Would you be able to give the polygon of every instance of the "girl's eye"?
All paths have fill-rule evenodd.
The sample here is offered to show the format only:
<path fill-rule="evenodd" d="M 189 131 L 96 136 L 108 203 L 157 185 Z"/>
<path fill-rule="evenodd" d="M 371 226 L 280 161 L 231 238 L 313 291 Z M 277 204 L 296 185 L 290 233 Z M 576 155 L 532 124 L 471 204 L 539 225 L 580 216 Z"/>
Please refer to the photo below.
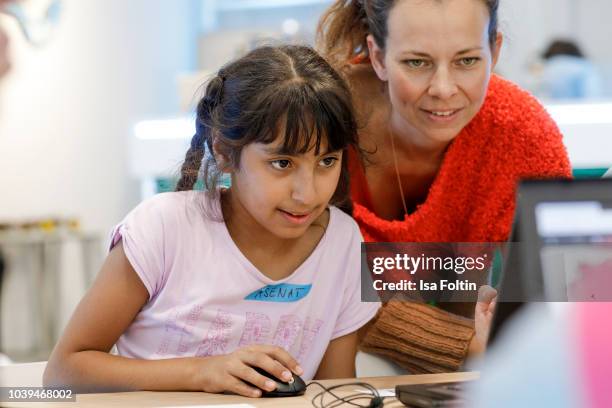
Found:
<path fill-rule="evenodd" d="M 473 57 L 468 57 L 460 59 L 460 65 L 464 66 L 465 67 L 470 67 L 476 64 L 480 59 L 481 58 Z"/>
<path fill-rule="evenodd" d="M 338 158 L 334 157 L 328 157 L 326 158 L 325 158 L 320 161 L 320 165 L 327 168 L 332 167 L 338 160 Z"/>
<path fill-rule="evenodd" d="M 282 170 L 287 169 L 290 165 L 291 164 L 289 160 L 285 159 L 281 159 L 279 160 L 275 160 L 270 162 L 273 168 L 277 169 L 278 170 Z"/>
<path fill-rule="evenodd" d="M 422 68 L 428 66 L 428 61 L 421 59 L 408 59 L 410 60 L 405 60 L 404 62 L 408 67 L 413 68 Z"/>

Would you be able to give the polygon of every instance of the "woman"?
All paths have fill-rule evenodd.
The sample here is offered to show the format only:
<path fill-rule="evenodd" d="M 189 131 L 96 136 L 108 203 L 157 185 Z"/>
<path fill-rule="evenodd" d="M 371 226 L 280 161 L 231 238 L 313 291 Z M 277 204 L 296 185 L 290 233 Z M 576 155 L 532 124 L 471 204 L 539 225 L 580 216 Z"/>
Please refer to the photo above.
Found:
<path fill-rule="evenodd" d="M 500 53 L 502 37 L 497 28 L 499 0 L 347 0 L 335 2 L 322 18 L 319 29 L 320 49 L 349 79 L 363 127 L 359 142 L 368 159 L 363 161 L 355 152 L 349 156 L 355 216 L 366 241 L 427 242 L 504 242 L 508 237 L 513 219 L 515 186 L 520 178 L 571 177 L 570 166 L 559 130 L 540 104 L 526 92 L 492 73 Z M 493 304 L 479 303 L 473 321 L 460 315 L 473 316 L 473 306 L 456 304 L 444 307 L 458 314 L 425 305 L 391 302 L 383 309 L 363 340 L 362 349 L 389 357 L 412 372 L 440 372 L 458 370 L 469 351 L 479 353 L 485 345 Z"/>

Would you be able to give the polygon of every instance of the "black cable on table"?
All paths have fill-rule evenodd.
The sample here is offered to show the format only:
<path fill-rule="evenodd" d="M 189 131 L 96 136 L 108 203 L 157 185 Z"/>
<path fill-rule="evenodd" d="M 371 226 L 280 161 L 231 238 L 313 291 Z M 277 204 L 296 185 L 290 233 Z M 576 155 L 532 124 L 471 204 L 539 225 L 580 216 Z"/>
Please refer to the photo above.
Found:
<path fill-rule="evenodd" d="M 318 382 L 314 381 L 308 384 L 307 386 L 316 385 L 322 388 L 323 390 L 314 396 L 311 402 L 315 408 L 335 408 L 343 404 L 348 404 L 362 408 L 381 408 L 384 404 L 384 397 L 380 396 L 377 389 L 370 384 L 361 382 L 346 383 L 327 387 Z M 361 387 L 366 389 L 370 392 L 362 392 L 356 393 L 343 397 L 342 397 L 333 392 L 345 387 Z M 324 404 L 324 398 L 327 394 L 331 395 L 334 399 Z M 360 404 L 352 401 L 356 401 L 358 400 L 368 400 L 367 405 Z"/>

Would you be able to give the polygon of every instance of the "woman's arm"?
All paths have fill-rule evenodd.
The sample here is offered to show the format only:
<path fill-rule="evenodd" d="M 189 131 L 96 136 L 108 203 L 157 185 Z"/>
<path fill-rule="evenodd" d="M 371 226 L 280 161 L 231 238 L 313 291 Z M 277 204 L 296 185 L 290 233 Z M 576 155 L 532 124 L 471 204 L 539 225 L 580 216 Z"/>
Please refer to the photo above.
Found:
<path fill-rule="evenodd" d="M 457 371 L 461 366 L 467 354 L 469 346 L 474 335 L 474 324 L 473 320 L 446 311 L 429 305 L 413 302 L 389 301 L 380 311 L 378 317 L 361 342 L 360 349 L 367 352 L 381 355 L 390 359 L 413 374 L 436 373 Z"/>
<path fill-rule="evenodd" d="M 149 295 L 144 285 L 128 261 L 121 242 L 110 252 L 94 284 L 79 304 L 61 338 L 52 353 L 43 376 L 44 386 L 69 386 L 81 391 L 100 391 L 125 389 L 174 390 L 192 388 L 195 369 L 194 364 L 190 364 L 188 359 L 176 359 L 149 361 L 127 358 L 108 354 L 110 350 L 120 336 L 124 332 L 147 301 Z"/>
<path fill-rule="evenodd" d="M 314 379 L 352 378 L 355 377 L 355 359 L 357 350 L 358 340 L 357 331 L 332 340 L 329 344 L 317 371 Z"/>

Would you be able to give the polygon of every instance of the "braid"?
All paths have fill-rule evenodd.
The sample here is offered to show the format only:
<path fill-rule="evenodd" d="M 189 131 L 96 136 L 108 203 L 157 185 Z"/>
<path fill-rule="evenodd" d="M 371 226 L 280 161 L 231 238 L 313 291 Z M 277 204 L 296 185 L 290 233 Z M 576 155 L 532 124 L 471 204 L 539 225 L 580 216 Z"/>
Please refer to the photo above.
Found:
<path fill-rule="evenodd" d="M 204 149 L 202 143 L 198 144 L 197 140 L 201 140 L 201 136 L 197 134 L 193 136 L 191 146 L 186 154 L 185 160 L 181 168 L 181 176 L 176 187 L 176 191 L 185 191 L 192 190 L 198 178 L 198 175 L 204 155 Z"/>
<path fill-rule="evenodd" d="M 223 78 L 217 76 L 211 80 L 207 87 L 205 95 L 198 104 L 197 110 L 196 129 L 196 133 L 192 138 L 190 147 L 186 154 L 184 162 L 181 168 L 181 176 L 177 184 L 175 191 L 185 191 L 192 190 L 197 181 L 199 173 L 205 153 L 205 143 L 209 151 L 212 155 L 212 132 L 214 117 L 214 111 L 219 104 L 222 96 L 223 82 Z"/>

